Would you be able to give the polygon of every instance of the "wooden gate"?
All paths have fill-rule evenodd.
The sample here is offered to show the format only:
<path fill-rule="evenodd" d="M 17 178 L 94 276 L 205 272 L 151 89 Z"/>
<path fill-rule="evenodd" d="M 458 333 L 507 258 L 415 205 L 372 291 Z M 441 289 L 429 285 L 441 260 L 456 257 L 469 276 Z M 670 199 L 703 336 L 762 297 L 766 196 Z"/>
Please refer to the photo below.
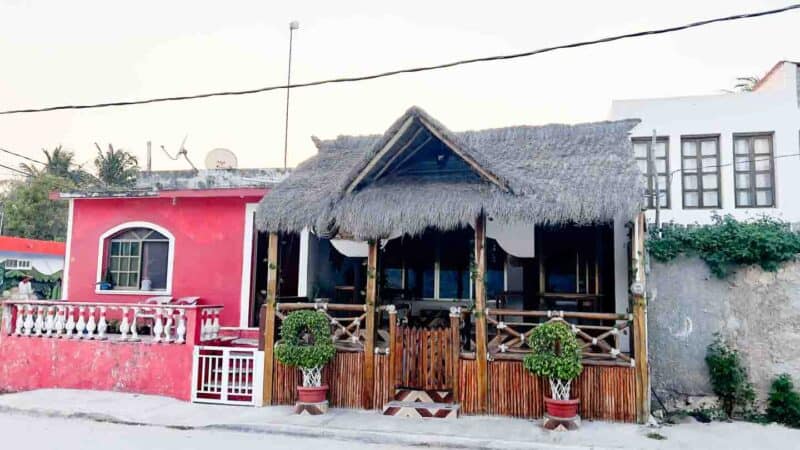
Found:
<path fill-rule="evenodd" d="M 453 360 L 453 345 L 451 331 L 447 328 L 440 328 L 432 329 L 402 326 L 398 326 L 394 348 L 398 357 L 395 377 L 396 387 L 427 390 L 451 390 L 453 386 L 454 365 L 458 362 Z"/>

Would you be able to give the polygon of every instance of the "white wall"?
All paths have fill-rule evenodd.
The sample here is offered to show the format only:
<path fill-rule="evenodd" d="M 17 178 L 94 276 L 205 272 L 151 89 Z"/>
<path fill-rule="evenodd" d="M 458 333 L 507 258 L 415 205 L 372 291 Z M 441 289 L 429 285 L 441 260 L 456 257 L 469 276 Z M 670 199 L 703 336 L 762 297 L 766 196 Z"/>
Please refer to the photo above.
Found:
<path fill-rule="evenodd" d="M 0 264 L 7 259 L 14 259 L 31 261 L 31 266 L 40 272 L 47 275 L 51 275 L 56 272 L 64 269 L 64 257 L 57 255 L 2 251 L 4 252 L 0 252 Z"/>
<path fill-rule="evenodd" d="M 682 135 L 720 134 L 721 189 L 722 207 L 718 212 L 722 214 L 731 214 L 740 219 L 766 214 L 778 217 L 791 222 L 800 222 L 800 162 L 798 137 L 800 132 L 800 108 L 798 104 L 798 69 L 796 64 L 785 62 L 770 77 L 756 92 L 658 99 L 614 100 L 610 115 L 612 119 L 638 118 L 643 121 L 632 131 L 632 137 L 651 137 L 654 128 L 659 136 L 669 136 L 669 165 L 671 171 L 681 167 L 680 148 Z M 774 132 L 773 143 L 774 156 L 795 155 L 775 159 L 775 192 L 775 208 L 735 208 L 733 166 L 723 166 L 733 162 L 733 133 Z M 662 209 L 662 220 L 683 223 L 706 223 L 710 221 L 711 209 L 682 209 L 682 181 L 679 172 L 673 178 L 670 188 L 671 209 Z M 649 210 L 648 217 L 652 221 L 655 213 Z"/>

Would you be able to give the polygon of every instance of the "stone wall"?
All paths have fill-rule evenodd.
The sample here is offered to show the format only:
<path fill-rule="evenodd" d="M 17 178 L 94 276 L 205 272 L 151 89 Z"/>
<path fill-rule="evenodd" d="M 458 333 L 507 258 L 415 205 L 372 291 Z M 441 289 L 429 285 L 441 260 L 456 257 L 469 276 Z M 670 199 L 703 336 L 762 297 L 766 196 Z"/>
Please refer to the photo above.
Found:
<path fill-rule="evenodd" d="M 700 397 L 713 395 L 704 358 L 708 344 L 712 342 L 714 333 L 718 332 L 740 350 L 760 401 L 764 400 L 773 379 L 781 373 L 790 373 L 800 384 L 800 263 L 787 263 L 777 272 L 766 272 L 758 267 L 741 268 L 724 280 L 716 278 L 701 259 L 681 257 L 669 263 L 652 263 L 649 278 L 649 285 L 654 295 L 648 306 L 648 316 L 652 385 L 658 395 L 673 406 L 684 406 Z"/>

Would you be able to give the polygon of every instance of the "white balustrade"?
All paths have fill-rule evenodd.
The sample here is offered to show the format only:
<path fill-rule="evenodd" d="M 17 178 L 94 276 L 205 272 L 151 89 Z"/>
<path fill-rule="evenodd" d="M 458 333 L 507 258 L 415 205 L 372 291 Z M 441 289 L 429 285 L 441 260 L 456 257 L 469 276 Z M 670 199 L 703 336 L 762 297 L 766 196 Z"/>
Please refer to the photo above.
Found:
<path fill-rule="evenodd" d="M 34 312 L 34 305 L 26 305 L 26 314 L 24 326 L 25 328 L 25 335 L 30 336 L 35 324 L 33 310 Z"/>
<path fill-rule="evenodd" d="M 185 337 L 187 328 L 186 327 L 186 322 L 185 311 L 182 309 L 178 309 L 178 322 L 176 330 L 176 343 L 180 344 L 185 343 Z"/>
<path fill-rule="evenodd" d="M 71 338 L 72 334 L 76 327 L 76 323 L 75 323 L 73 314 L 74 308 L 73 306 L 66 306 L 66 314 L 67 316 L 65 326 L 66 334 L 66 338 Z"/>
<path fill-rule="evenodd" d="M 55 331 L 55 337 L 61 338 L 64 331 L 65 325 L 65 318 L 64 316 L 66 308 L 63 306 L 57 306 L 55 314 L 55 325 L 54 323 Z"/>
<path fill-rule="evenodd" d="M 140 309 L 137 307 L 132 307 L 131 336 L 130 341 L 138 341 L 139 339 L 137 327 L 137 321 L 139 314 Z"/>
<path fill-rule="evenodd" d="M 45 308 L 45 317 L 44 321 L 45 329 L 45 336 L 52 337 L 52 333 L 55 327 L 55 306 L 50 306 Z"/>
<path fill-rule="evenodd" d="M 162 322 L 162 312 L 160 308 L 156 308 L 154 314 L 153 337 L 153 342 L 161 342 L 161 335 L 164 329 Z"/>
<path fill-rule="evenodd" d="M 169 344 L 185 344 L 190 335 L 202 342 L 219 340 L 221 307 L 211 306 L 158 305 L 37 301 L 8 301 L 0 305 L 0 332 L 19 337 L 44 337 L 70 339 L 105 340 L 109 339 L 124 342 L 135 342 L 139 341 Z M 139 332 L 143 325 L 151 334 L 143 339 Z M 193 335 L 193 330 L 199 330 L 199 336 Z M 119 325 L 113 328 L 111 322 L 115 322 Z M 192 315 L 187 311 L 194 311 Z"/>
<path fill-rule="evenodd" d="M 97 327 L 98 334 L 97 335 L 97 339 L 102 340 L 106 340 L 106 333 L 108 326 L 106 319 L 106 307 L 100 305 L 99 310 L 99 314 L 100 316 Z"/>
<path fill-rule="evenodd" d="M 130 330 L 130 323 L 128 320 L 128 315 L 129 307 L 122 307 L 121 309 L 122 315 L 121 320 L 119 325 L 120 339 L 122 341 L 128 340 L 128 333 Z"/>
<path fill-rule="evenodd" d="M 25 321 L 24 318 L 25 310 L 23 305 L 15 305 L 16 313 L 15 336 L 21 336 L 23 331 L 23 326 Z"/>
<path fill-rule="evenodd" d="M 76 324 L 76 328 L 75 330 L 77 334 L 76 337 L 78 339 L 84 339 L 84 333 L 86 329 L 86 322 L 84 319 L 84 313 L 85 309 L 82 305 L 77 308 L 78 318 Z"/>
<path fill-rule="evenodd" d="M 162 310 L 164 318 L 164 328 L 163 332 L 164 336 L 162 340 L 165 344 L 170 342 L 170 337 L 171 329 L 173 325 L 173 321 L 172 317 L 173 309 L 165 308 Z"/>
<path fill-rule="evenodd" d="M 34 322 L 34 331 L 36 336 L 42 336 L 43 331 L 44 327 L 44 307 L 39 305 L 36 309 L 36 318 Z"/>
<path fill-rule="evenodd" d="M 95 313 L 96 307 L 92 306 L 89 306 L 88 309 L 89 312 L 88 319 L 86 322 L 86 329 L 87 339 L 94 339 L 95 337 L 94 333 L 97 328 L 97 323 L 95 319 Z"/>

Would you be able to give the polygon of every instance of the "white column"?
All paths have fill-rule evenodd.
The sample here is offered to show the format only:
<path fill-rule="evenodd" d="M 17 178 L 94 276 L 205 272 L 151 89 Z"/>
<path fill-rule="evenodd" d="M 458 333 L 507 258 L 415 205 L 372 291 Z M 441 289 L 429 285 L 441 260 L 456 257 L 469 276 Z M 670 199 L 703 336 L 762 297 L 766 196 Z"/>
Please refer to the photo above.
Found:
<path fill-rule="evenodd" d="M 308 290 L 309 262 L 309 247 L 310 231 L 306 227 L 300 233 L 299 256 L 298 279 L 298 297 L 307 297 L 309 294 Z"/>
<path fill-rule="evenodd" d="M 25 318 L 25 308 L 21 305 L 17 304 L 19 305 L 15 305 L 16 310 L 15 331 L 14 335 L 18 336 L 22 335 Z"/>
<path fill-rule="evenodd" d="M 34 309 L 36 309 L 36 318 L 34 324 L 35 335 L 40 337 L 43 333 L 44 329 L 44 307 L 40 305 Z"/>
<path fill-rule="evenodd" d="M 128 337 L 128 333 L 130 330 L 130 323 L 128 318 L 128 314 L 129 308 L 124 306 L 121 309 L 121 319 L 119 327 L 120 335 L 120 341 L 125 341 Z"/>
<path fill-rule="evenodd" d="M 187 329 L 186 326 L 185 310 L 181 307 L 178 311 L 178 322 L 176 330 L 176 343 L 180 344 L 185 343 L 185 337 Z"/>
<path fill-rule="evenodd" d="M 86 323 L 87 339 L 94 339 L 95 335 L 94 333 L 97 328 L 97 323 L 95 319 L 95 314 L 96 306 L 88 306 L 88 319 Z"/>
<path fill-rule="evenodd" d="M 26 311 L 24 324 L 25 332 L 24 334 L 27 336 L 30 336 L 35 325 L 33 309 L 34 311 L 33 305 L 25 305 L 25 309 Z"/>
<path fill-rule="evenodd" d="M 56 306 L 55 327 L 55 331 L 56 337 L 61 338 L 65 327 L 65 312 L 66 308 L 62 305 Z"/>
<path fill-rule="evenodd" d="M 99 321 L 97 327 L 98 334 L 96 338 L 102 340 L 106 339 L 106 333 L 108 326 L 106 318 L 106 306 L 99 306 Z"/>
<path fill-rule="evenodd" d="M 66 336 L 68 338 L 72 337 L 72 334 L 76 326 L 73 313 L 74 307 L 70 306 L 66 306 L 66 320 L 65 324 Z"/>
<path fill-rule="evenodd" d="M 171 339 L 170 334 L 171 336 L 171 330 L 173 323 L 173 317 L 172 319 L 173 311 L 171 308 L 166 308 L 163 310 L 165 316 L 164 325 L 163 336 L 164 334 L 163 341 L 165 343 L 169 343 Z"/>
<path fill-rule="evenodd" d="M 84 339 L 84 332 L 86 329 L 86 323 L 84 319 L 84 313 L 85 307 L 80 305 L 77 309 L 78 317 L 76 324 L 76 339 Z"/>
<path fill-rule="evenodd" d="M 161 335 L 164 329 L 162 322 L 162 312 L 160 308 L 155 308 L 154 313 L 154 320 L 153 333 L 154 337 L 153 342 L 161 342 Z"/>

